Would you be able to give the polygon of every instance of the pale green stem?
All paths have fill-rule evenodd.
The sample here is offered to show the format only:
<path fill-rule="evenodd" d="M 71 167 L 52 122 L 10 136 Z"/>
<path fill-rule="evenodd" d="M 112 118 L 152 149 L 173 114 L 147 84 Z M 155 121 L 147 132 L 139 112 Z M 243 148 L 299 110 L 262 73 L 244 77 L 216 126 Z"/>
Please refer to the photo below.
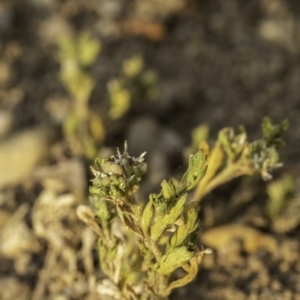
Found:
<path fill-rule="evenodd" d="M 210 192 L 218 186 L 223 184 L 233 179 L 234 178 L 244 175 L 251 175 L 254 173 L 254 169 L 249 164 L 241 162 L 242 161 L 238 161 L 229 165 L 217 175 L 210 180 L 207 184 L 207 186 L 203 189 L 197 189 L 194 194 L 192 198 L 191 203 L 195 201 L 200 202 L 204 196 Z"/>

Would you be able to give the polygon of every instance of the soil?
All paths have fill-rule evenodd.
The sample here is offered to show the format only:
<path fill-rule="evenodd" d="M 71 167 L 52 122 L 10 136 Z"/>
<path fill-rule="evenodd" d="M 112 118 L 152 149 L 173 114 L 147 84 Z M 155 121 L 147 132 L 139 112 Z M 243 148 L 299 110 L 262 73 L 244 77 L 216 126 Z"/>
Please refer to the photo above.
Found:
<path fill-rule="evenodd" d="M 88 290 L 83 271 L 90 262 L 83 261 L 76 279 L 65 276 L 60 282 L 55 276 L 67 267 L 72 270 L 72 261 L 84 254 L 82 244 L 90 245 L 92 237 L 84 239 L 85 227 L 77 222 L 75 213 L 77 203 L 74 195 L 80 194 L 79 199 L 87 198 L 88 166 L 90 162 L 69 152 L 63 137 L 61 120 L 59 114 L 70 98 L 59 77 L 60 64 L 57 59 L 57 39 L 60 34 L 76 35 L 87 29 L 101 44 L 101 52 L 89 70 L 96 83 L 89 101 L 89 108 L 102 118 L 105 128 L 105 137 L 101 149 L 102 153 L 123 145 L 126 138 L 135 156 L 145 149 L 153 169 L 143 190 L 158 189 L 160 180 L 174 173 L 180 173 L 184 164 L 184 151 L 191 143 L 191 130 L 201 124 L 207 124 L 210 130 L 210 140 L 214 140 L 221 128 L 244 125 L 251 140 L 260 136 L 262 117 L 269 116 L 276 124 L 287 117 L 291 128 L 283 135 L 287 145 L 280 152 L 284 167 L 274 175 L 277 180 L 283 173 L 296 177 L 296 189 L 299 193 L 300 154 L 300 3 L 295 0 L 226 0 L 171 0 L 167 1 L 119 0 L 22 0 L 3 0 L 0 4 L 0 136 L 3 140 L 34 129 L 46 128 L 52 132 L 45 143 L 49 143 L 47 155 L 38 154 L 40 162 L 29 175 L 0 188 L 0 229 L 6 237 L 13 235 L 26 236 L 24 245 L 0 250 L 0 299 L 93 299 L 76 289 L 72 290 L 67 284 L 75 280 Z M 282 232 L 275 231 L 266 214 L 266 184 L 257 179 L 249 183 L 242 179 L 221 188 L 204 199 L 202 209 L 202 232 L 225 224 L 243 224 L 271 237 L 279 244 L 275 249 L 258 248 L 250 252 L 244 247 L 245 241 L 242 236 L 234 236 L 229 243 L 221 246 L 205 257 L 200 271 L 194 283 L 173 292 L 171 299 L 200 299 L 205 300 L 230 299 L 300 299 L 300 263 L 299 218 L 296 225 Z M 151 102 L 143 92 L 133 98 L 129 109 L 120 119 L 112 120 L 108 117 L 109 104 L 107 84 L 111 79 L 120 77 L 123 61 L 135 55 L 142 55 L 146 70 L 153 70 L 158 76 L 159 96 Z M 54 261 L 63 268 L 52 272 L 52 282 L 45 273 Z M 49 245 L 69 250 L 66 255 L 49 252 Z M 50 112 L 49 104 L 54 99 L 58 105 L 53 116 Z M 57 241 L 49 229 L 53 225 L 61 234 Z M 59 199 L 53 208 L 45 199 L 53 196 Z M 39 209 L 49 216 L 47 223 L 39 213 Z M 242 197 L 237 211 L 234 200 Z M 61 186 L 48 178 L 64 182 Z M 16 231 L 8 231 L 11 227 L 12 223 Z M 74 212 L 64 213 L 61 208 Z M 298 214 L 300 209 L 296 204 Z"/>

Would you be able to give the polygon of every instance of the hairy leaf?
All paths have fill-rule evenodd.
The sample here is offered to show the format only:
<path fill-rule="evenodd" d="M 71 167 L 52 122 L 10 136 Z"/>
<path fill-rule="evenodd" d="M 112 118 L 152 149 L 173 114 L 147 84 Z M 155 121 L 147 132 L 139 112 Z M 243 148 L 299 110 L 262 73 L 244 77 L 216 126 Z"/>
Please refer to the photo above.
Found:
<path fill-rule="evenodd" d="M 187 192 L 191 190 L 198 185 L 201 180 L 204 176 L 206 172 L 207 167 L 206 164 L 207 158 L 203 155 L 203 151 L 198 151 L 195 155 L 191 155 L 189 158 L 189 164 L 188 169 L 182 178 L 179 187 L 178 191 L 185 191 Z"/>
<path fill-rule="evenodd" d="M 197 230 L 198 226 L 198 215 L 196 207 L 196 202 L 194 202 L 185 207 L 185 208 L 183 216 L 184 218 L 184 224 L 178 227 L 176 232 L 171 239 L 170 243 L 170 247 L 167 252 L 172 251 L 173 248 L 183 245 L 181 244 L 193 233 Z"/>
<path fill-rule="evenodd" d="M 194 257 L 194 252 L 187 249 L 187 247 L 183 246 L 182 247 L 178 247 L 173 250 L 173 251 L 162 256 L 162 258 L 158 265 L 154 267 L 158 273 L 162 274 L 167 275 L 173 272 L 173 271 L 187 263 L 188 261 Z"/>
<path fill-rule="evenodd" d="M 167 214 L 158 214 L 155 219 L 155 223 L 152 227 L 151 230 L 151 237 L 153 241 L 157 241 L 158 240 L 169 225 L 173 225 L 177 220 L 181 214 L 183 210 L 184 205 L 186 201 L 186 195 L 185 195 L 180 198 Z"/>
<path fill-rule="evenodd" d="M 151 197 L 150 198 L 148 202 L 143 211 L 142 216 L 141 223 L 141 227 L 145 235 L 147 236 L 149 232 L 151 221 L 153 217 L 154 214 L 154 210 L 153 201 Z"/>

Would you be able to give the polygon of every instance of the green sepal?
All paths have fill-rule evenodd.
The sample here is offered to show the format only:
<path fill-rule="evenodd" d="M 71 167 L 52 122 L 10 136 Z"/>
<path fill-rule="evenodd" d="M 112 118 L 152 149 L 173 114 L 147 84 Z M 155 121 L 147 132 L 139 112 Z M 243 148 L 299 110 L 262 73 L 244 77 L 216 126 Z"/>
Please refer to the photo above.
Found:
<path fill-rule="evenodd" d="M 89 188 L 89 192 L 93 195 L 99 195 L 100 192 L 101 194 L 101 189 L 99 187 L 95 186 L 90 186 Z"/>
<path fill-rule="evenodd" d="M 122 176 L 124 174 L 124 170 L 122 166 L 116 163 L 109 161 L 105 161 L 102 165 L 102 171 L 107 174 L 112 175 Z"/>
<path fill-rule="evenodd" d="M 95 165 L 97 168 L 97 170 L 102 170 L 102 166 L 106 160 L 107 159 L 101 158 L 96 158 L 95 161 Z"/>

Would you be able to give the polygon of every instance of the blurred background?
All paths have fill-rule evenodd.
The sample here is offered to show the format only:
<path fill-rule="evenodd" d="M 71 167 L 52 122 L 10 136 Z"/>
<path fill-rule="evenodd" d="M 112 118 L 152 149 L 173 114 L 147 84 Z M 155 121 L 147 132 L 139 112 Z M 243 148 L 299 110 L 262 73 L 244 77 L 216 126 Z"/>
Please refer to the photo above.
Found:
<path fill-rule="evenodd" d="M 300 2 L 295 0 L 164 0 L 1 0 L 0 5 L 0 242 L 0 299 L 7 299 L 54 299 L 98 299 L 91 291 L 98 269 L 85 257 L 94 252 L 95 237 L 76 219 L 75 210 L 77 205 L 87 200 L 88 180 L 91 175 L 88 167 L 95 157 L 111 155 L 116 147 L 123 148 L 124 140 L 128 140 L 130 153 L 135 156 L 146 150 L 150 171 L 142 191 L 146 195 L 149 191 L 158 190 L 162 179 L 183 172 L 186 154 L 193 150 L 193 132 L 200 125 L 210 132 L 208 140 L 214 141 L 221 127 L 244 125 L 251 140 L 260 137 L 262 117 L 268 116 L 277 124 L 286 117 L 290 122 L 290 128 L 285 135 L 286 146 L 281 150 L 284 167 L 281 172 L 293 175 L 294 189 L 299 191 L 300 154 Z M 203 202 L 203 229 L 240 219 L 284 241 L 280 256 L 271 250 L 265 253 L 254 251 L 246 254 L 239 243 L 208 260 L 195 284 L 174 294 L 172 299 L 179 299 L 188 295 L 194 299 L 276 299 L 300 299 L 299 280 L 300 267 L 296 235 L 299 230 L 300 216 L 299 199 L 294 206 L 293 224 L 283 225 L 277 232 L 264 214 L 268 196 L 264 184 L 260 180 L 254 182 L 237 182 L 213 195 L 216 202 Z M 225 204 L 232 203 L 234 208 L 228 216 L 221 216 Z M 243 201 L 237 211 L 235 201 Z M 264 265 L 267 257 L 271 267 Z"/>

